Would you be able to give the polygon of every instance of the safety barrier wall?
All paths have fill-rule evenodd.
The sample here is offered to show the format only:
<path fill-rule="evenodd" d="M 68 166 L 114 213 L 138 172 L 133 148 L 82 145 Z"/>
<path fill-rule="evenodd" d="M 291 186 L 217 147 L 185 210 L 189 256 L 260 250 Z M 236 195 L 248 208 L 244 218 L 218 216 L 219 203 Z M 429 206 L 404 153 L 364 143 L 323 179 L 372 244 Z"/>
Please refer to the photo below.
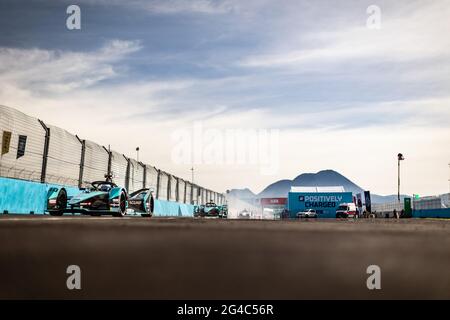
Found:
<path fill-rule="evenodd" d="M 96 181 L 104 180 L 108 172 L 109 153 L 104 147 L 97 144 L 88 140 L 84 140 L 84 161 L 81 179 L 81 184 L 80 186 L 84 187 L 91 182 Z"/>
<path fill-rule="evenodd" d="M 176 201 L 183 203 L 187 203 L 186 198 L 186 188 L 185 190 L 186 185 L 185 181 L 181 179 L 178 179 L 178 200 Z"/>
<path fill-rule="evenodd" d="M 170 175 L 170 193 L 169 191 L 170 196 L 169 201 L 177 201 L 177 180 L 174 176 Z"/>
<path fill-rule="evenodd" d="M 192 204 L 192 184 L 190 182 L 186 181 L 185 180 L 186 190 L 186 198 L 185 203 L 190 204 Z"/>
<path fill-rule="evenodd" d="M 438 209 L 443 208 L 443 203 L 442 199 L 438 196 L 433 196 L 435 197 L 426 197 L 417 199 L 413 199 L 413 208 L 416 210 L 421 210 Z"/>
<path fill-rule="evenodd" d="M 192 190 L 192 196 L 191 203 L 195 204 L 199 204 L 199 190 L 197 186 L 195 185 L 193 185 Z"/>
<path fill-rule="evenodd" d="M 0 177 L 0 214 L 12 213 L 17 214 L 44 214 L 47 206 L 47 194 L 50 188 L 58 185 L 53 184 L 41 183 L 32 181 L 28 181 L 10 178 L 6 178 Z M 65 187 L 69 195 L 74 195 L 80 190 L 76 187 Z"/>
<path fill-rule="evenodd" d="M 439 209 L 431 209 L 413 210 L 412 215 L 415 218 L 450 218 L 450 208 L 441 208 Z"/>
<path fill-rule="evenodd" d="M 112 180 L 118 185 L 123 186 L 127 188 L 126 181 L 127 183 L 128 171 L 128 161 L 125 157 L 124 155 L 114 151 L 111 151 L 110 155 L 111 159 L 111 172 Z"/>
<path fill-rule="evenodd" d="M 145 186 L 146 188 L 150 188 L 156 191 L 157 187 L 157 181 L 158 171 L 156 168 L 147 165 L 146 168 L 146 181 Z"/>
<path fill-rule="evenodd" d="M 131 193 L 140 189 L 144 188 L 144 166 L 140 163 L 133 159 L 130 159 L 129 174 L 129 181 L 128 192 Z"/>
<path fill-rule="evenodd" d="M 193 205 L 176 202 L 174 202 L 158 199 L 160 200 L 155 200 L 154 212 L 154 216 L 170 216 L 172 217 L 177 216 L 192 217 L 194 213 L 194 207 Z"/>
<path fill-rule="evenodd" d="M 386 213 L 392 213 L 394 210 L 399 211 L 404 210 L 404 202 L 402 201 L 400 202 L 397 201 L 389 203 L 372 204 L 372 211 L 375 211 L 381 214 Z"/>
<path fill-rule="evenodd" d="M 4 177 L 8 177 L 33 181 L 41 181 L 41 173 L 43 162 L 43 155 L 46 138 L 46 133 L 39 121 L 35 118 L 29 116 L 8 107 L 0 106 L 0 133 L 2 134 L 0 142 L 1 143 L 0 164 L 0 176 Z M 20 151 L 19 144 L 25 138 L 25 151 L 23 155 Z"/>
<path fill-rule="evenodd" d="M 168 200 L 168 192 L 169 178 L 167 174 L 163 172 L 161 172 L 160 175 L 160 183 L 158 191 L 158 199 L 163 200 Z"/>
<path fill-rule="evenodd" d="M 49 125 L 46 125 L 50 132 L 49 146 L 48 150 L 46 176 L 45 182 L 59 184 L 59 185 L 78 186 L 82 148 L 82 144 L 77 137 L 60 128 Z"/>
<path fill-rule="evenodd" d="M 0 141 L 1 145 L 0 166 L 0 177 L 6 177 L 49 184 L 53 183 L 70 187 L 85 187 L 92 181 L 103 180 L 109 176 L 118 185 L 126 187 L 128 191 L 132 192 L 144 187 L 152 187 L 160 200 L 167 200 L 190 204 L 204 204 L 209 201 L 204 188 L 190 183 L 182 179 L 162 171 L 158 180 L 158 168 L 143 164 L 116 151 L 110 150 L 89 140 L 85 140 L 62 129 L 46 123 L 12 108 L 0 105 Z M 219 194 L 211 192 L 210 195 L 219 201 Z"/>

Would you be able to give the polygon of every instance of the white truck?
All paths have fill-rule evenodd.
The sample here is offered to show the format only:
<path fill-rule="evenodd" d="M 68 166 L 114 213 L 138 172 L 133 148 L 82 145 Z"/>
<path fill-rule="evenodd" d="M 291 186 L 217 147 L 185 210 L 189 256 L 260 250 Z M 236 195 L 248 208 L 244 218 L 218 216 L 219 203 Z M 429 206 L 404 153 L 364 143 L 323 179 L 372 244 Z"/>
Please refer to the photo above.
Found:
<path fill-rule="evenodd" d="M 355 204 L 353 203 L 343 203 L 341 204 L 340 204 L 336 212 L 336 218 L 358 218 L 359 216 L 359 214 Z"/>

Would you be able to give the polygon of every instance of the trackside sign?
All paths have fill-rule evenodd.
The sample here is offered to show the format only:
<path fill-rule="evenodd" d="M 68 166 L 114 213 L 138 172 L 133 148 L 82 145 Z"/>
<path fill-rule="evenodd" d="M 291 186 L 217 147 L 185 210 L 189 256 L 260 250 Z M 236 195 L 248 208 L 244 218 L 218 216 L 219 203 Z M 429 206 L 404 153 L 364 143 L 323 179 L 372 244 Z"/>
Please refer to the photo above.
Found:
<path fill-rule="evenodd" d="M 8 131 L 3 131 L 2 140 L 2 144 L 1 155 L 7 154 L 9 152 L 11 139 L 12 133 Z"/>
<path fill-rule="evenodd" d="M 341 202 L 342 204 L 343 197 L 341 196 L 330 195 L 330 196 L 325 195 L 311 196 L 306 196 L 300 195 L 299 197 L 299 201 L 306 203 L 304 204 L 306 208 L 322 208 L 333 207 L 331 208 L 337 207 Z"/>
<path fill-rule="evenodd" d="M 261 204 L 264 205 L 286 205 L 287 201 L 287 198 L 261 198 Z"/>
<path fill-rule="evenodd" d="M 352 192 L 289 192 L 288 197 L 288 209 L 290 217 L 296 217 L 297 213 L 301 212 L 308 209 L 315 209 L 320 218 L 335 218 L 337 210 L 340 204 L 352 202 Z"/>

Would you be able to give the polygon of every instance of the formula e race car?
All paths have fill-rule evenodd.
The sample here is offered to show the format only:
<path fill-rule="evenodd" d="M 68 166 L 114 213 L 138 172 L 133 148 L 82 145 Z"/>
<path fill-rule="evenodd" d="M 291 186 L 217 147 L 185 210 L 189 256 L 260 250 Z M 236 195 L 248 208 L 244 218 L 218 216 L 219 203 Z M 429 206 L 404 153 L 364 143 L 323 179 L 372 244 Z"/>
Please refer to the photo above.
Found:
<path fill-rule="evenodd" d="M 63 187 L 60 188 L 56 187 L 50 188 L 47 199 L 47 210 L 51 216 L 60 216 L 66 213 L 78 213 L 92 215 L 112 215 L 116 217 L 122 217 L 127 214 L 128 200 L 128 195 L 125 189 L 117 186 L 116 184 L 106 181 L 96 181 L 91 183 L 89 187 L 81 189 L 79 193 L 73 196 L 68 196 L 67 190 Z"/>
<path fill-rule="evenodd" d="M 146 217 L 150 217 L 153 215 L 154 207 L 154 191 L 148 188 L 144 188 L 134 192 L 130 194 L 130 197 L 128 201 L 128 209 L 132 210 L 136 213 L 141 213 L 141 216 Z"/>
<path fill-rule="evenodd" d="M 199 217 L 211 217 L 226 218 L 227 216 L 227 211 L 224 211 L 222 207 L 217 205 L 213 202 L 209 202 L 204 205 L 201 205 L 195 208 L 194 216 Z"/>

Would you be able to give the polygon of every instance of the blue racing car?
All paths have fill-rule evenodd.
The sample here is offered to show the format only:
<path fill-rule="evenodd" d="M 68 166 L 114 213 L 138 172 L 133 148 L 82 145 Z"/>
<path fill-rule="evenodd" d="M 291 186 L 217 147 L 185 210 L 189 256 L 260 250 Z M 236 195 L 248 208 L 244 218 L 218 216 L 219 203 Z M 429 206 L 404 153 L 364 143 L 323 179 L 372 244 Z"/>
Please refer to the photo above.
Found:
<path fill-rule="evenodd" d="M 136 213 L 141 213 L 141 216 L 146 217 L 150 217 L 153 215 L 154 207 L 154 194 L 153 190 L 146 188 L 134 192 L 130 194 L 128 202 L 128 208 L 132 210 Z"/>
<path fill-rule="evenodd" d="M 106 181 L 95 181 L 87 188 L 81 189 L 79 193 L 73 196 L 68 196 L 67 190 L 63 187 L 58 187 L 50 188 L 47 199 L 47 210 L 51 216 L 60 216 L 66 213 L 78 213 L 92 215 L 112 215 L 116 217 L 122 217 L 126 215 L 128 206 L 128 195 L 125 189 L 116 185 L 112 182 Z"/>
<path fill-rule="evenodd" d="M 197 206 L 194 210 L 194 216 L 197 217 L 210 217 L 227 218 L 228 214 L 228 209 L 226 204 L 222 206 L 215 204 L 212 200 L 204 205 Z"/>

